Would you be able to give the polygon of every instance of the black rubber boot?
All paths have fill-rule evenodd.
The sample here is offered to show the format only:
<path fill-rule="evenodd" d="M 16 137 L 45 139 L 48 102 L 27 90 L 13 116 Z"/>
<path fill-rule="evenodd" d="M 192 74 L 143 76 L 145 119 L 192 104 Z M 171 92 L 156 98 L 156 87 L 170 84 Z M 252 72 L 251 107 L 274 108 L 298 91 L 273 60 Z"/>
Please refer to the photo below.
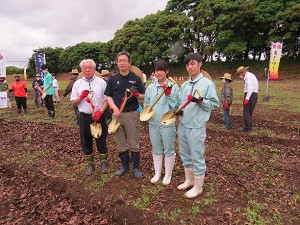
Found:
<path fill-rule="evenodd" d="M 141 178 L 142 174 L 140 170 L 139 169 L 140 156 L 140 152 L 131 152 L 133 165 L 134 169 L 134 176 L 137 178 Z"/>
<path fill-rule="evenodd" d="M 86 159 L 88 163 L 88 165 L 85 173 L 88 175 L 92 174 L 95 170 L 94 160 L 94 156 L 92 155 L 86 155 Z"/>
<path fill-rule="evenodd" d="M 50 111 L 51 112 L 51 116 L 54 120 L 55 112 L 56 111 Z"/>
<path fill-rule="evenodd" d="M 46 119 L 52 120 L 53 119 L 52 116 L 51 112 L 52 111 L 48 110 L 48 118 Z"/>
<path fill-rule="evenodd" d="M 24 114 L 27 114 L 28 113 L 28 109 L 26 107 L 24 110 Z"/>
<path fill-rule="evenodd" d="M 21 109 L 16 110 L 18 111 L 18 114 L 21 114 Z"/>
<path fill-rule="evenodd" d="M 114 173 L 116 177 L 117 176 L 121 176 L 127 172 L 128 172 L 129 164 L 129 152 L 127 151 L 123 152 L 120 152 L 119 155 L 120 158 L 122 163 L 122 166 L 120 170 Z"/>
<path fill-rule="evenodd" d="M 108 155 L 106 154 L 100 154 L 101 171 L 103 172 L 106 172 L 108 168 L 107 159 Z"/>

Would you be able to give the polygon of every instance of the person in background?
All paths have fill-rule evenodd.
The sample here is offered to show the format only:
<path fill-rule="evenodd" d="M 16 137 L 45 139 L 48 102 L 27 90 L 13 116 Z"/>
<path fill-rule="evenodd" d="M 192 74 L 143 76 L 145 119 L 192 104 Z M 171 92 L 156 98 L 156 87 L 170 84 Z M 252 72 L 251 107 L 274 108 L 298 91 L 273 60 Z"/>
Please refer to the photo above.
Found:
<path fill-rule="evenodd" d="M 36 78 L 34 79 L 32 83 L 32 87 L 34 91 L 34 95 L 35 105 L 36 108 L 39 108 L 41 104 L 41 107 L 43 107 L 44 102 L 41 96 L 42 96 L 43 80 L 42 82 L 41 76 L 40 74 L 36 74 Z"/>
<path fill-rule="evenodd" d="M 4 92 L 8 90 L 9 90 L 8 85 L 6 82 L 6 77 L 2 76 L 4 77 L 0 77 L 0 92 Z"/>
<path fill-rule="evenodd" d="M 62 96 L 62 100 L 63 99 L 72 91 L 72 88 L 77 79 L 78 79 L 79 73 L 77 69 L 72 69 L 71 74 L 74 76 L 72 77 L 71 77 L 69 82 L 66 87 Z M 74 106 L 74 109 L 76 117 L 77 125 L 79 122 L 78 123 L 79 113 L 78 106 Z"/>
<path fill-rule="evenodd" d="M 54 99 L 55 97 L 54 103 L 60 103 L 59 91 L 59 87 L 58 82 L 55 76 L 53 74 L 52 78 L 53 76 L 53 81 L 54 95 Z"/>
<path fill-rule="evenodd" d="M 9 90 L 9 92 L 14 92 L 15 99 L 17 106 L 17 111 L 20 115 L 21 111 L 22 106 L 25 114 L 29 113 L 28 112 L 27 105 L 27 94 L 28 92 L 26 83 L 22 81 L 19 75 L 17 75 L 15 76 L 15 80 L 12 84 Z"/>
<path fill-rule="evenodd" d="M 131 153 L 134 170 L 134 174 L 135 178 L 141 178 L 142 174 L 139 168 L 140 160 L 140 151 L 139 147 L 140 129 L 139 119 L 137 110 L 139 106 L 138 100 L 142 100 L 144 97 L 145 89 L 140 78 L 135 74 L 129 71 L 131 64 L 131 55 L 126 51 L 121 51 L 117 56 L 117 65 L 119 69 L 119 73 L 111 77 L 108 81 L 105 93 L 107 97 L 110 107 L 113 111 L 113 116 L 114 118 L 118 117 L 118 121 L 122 124 L 115 133 L 115 137 L 118 150 L 122 165 L 121 169 L 114 174 L 117 176 L 121 176 L 127 172 L 129 168 L 129 162 L 130 160 L 129 151 L 127 147 L 127 142 Z M 128 99 L 123 112 L 120 112 L 121 105 L 123 102 L 122 100 L 125 96 L 125 92 L 128 89 L 133 96 Z"/>
<path fill-rule="evenodd" d="M 44 99 L 46 109 L 47 107 L 48 113 L 48 119 L 52 120 L 53 119 L 54 119 L 55 114 L 55 110 L 53 100 L 54 89 L 53 86 L 53 80 L 52 76 L 49 72 L 48 70 L 48 66 L 45 64 L 44 63 L 41 67 L 42 71 L 44 74 L 43 88 L 43 92 L 46 92 L 46 96 Z"/>
<path fill-rule="evenodd" d="M 108 79 L 111 77 L 112 73 L 110 72 L 108 71 L 110 70 L 102 70 L 101 73 L 102 78 L 107 84 Z"/>
<path fill-rule="evenodd" d="M 179 116 L 178 135 L 179 151 L 181 159 L 183 163 L 185 175 L 185 181 L 176 188 L 179 190 L 186 190 L 190 187 L 193 188 L 185 193 L 185 198 L 194 198 L 203 192 L 202 186 L 203 187 L 206 170 L 206 165 L 204 157 L 206 134 L 206 124 L 210 117 L 211 111 L 219 106 L 219 101 L 217 96 L 215 84 L 201 73 L 202 57 L 196 53 L 189 53 L 184 60 L 189 77 L 189 79 L 181 85 L 180 104 L 181 105 L 188 101 L 190 102 Z M 194 97 L 193 93 L 198 89 L 201 93 L 202 97 L 197 94 Z"/>
<path fill-rule="evenodd" d="M 103 172 L 107 171 L 107 145 L 106 140 L 108 132 L 106 121 L 103 115 L 103 113 L 106 109 L 108 105 L 107 102 L 107 98 L 104 93 L 106 86 L 106 82 L 101 79 L 95 75 L 96 68 L 95 70 L 96 65 L 94 61 L 90 59 L 85 59 L 80 62 L 80 67 L 84 76 L 76 81 L 73 86 L 71 95 L 70 99 L 73 106 L 78 106 L 79 114 L 79 123 L 80 135 L 82 150 L 86 158 L 88 165 L 86 170 L 86 174 L 89 175 L 95 171 L 95 167 L 93 151 L 93 137 L 91 133 L 90 125 L 96 122 L 101 124 L 102 129 L 102 133 L 100 137 L 95 139 L 98 152 L 100 153 L 101 171 Z M 94 115 L 92 115 L 92 110 L 94 110 Z"/>
<path fill-rule="evenodd" d="M 157 80 L 155 73 L 153 72 L 150 76 L 150 77 L 152 84 L 156 82 Z"/>
<path fill-rule="evenodd" d="M 144 87 L 146 87 L 147 77 L 145 73 L 144 74 L 144 70 L 143 72 L 142 70 L 143 82 Z"/>
<path fill-rule="evenodd" d="M 256 77 L 253 73 L 249 72 L 248 69 L 250 67 L 246 67 L 240 66 L 237 70 L 236 75 L 237 75 L 242 79 L 244 79 L 244 94 L 243 107 L 243 111 L 244 127 L 240 129 L 241 131 L 246 132 L 250 132 L 252 129 L 252 117 L 254 110 L 256 104 L 258 99 L 258 92 L 259 86 L 258 81 Z"/>
<path fill-rule="evenodd" d="M 8 85 L 6 82 L 6 77 L 2 76 L 1 78 L 0 76 L 0 92 L 7 92 L 9 90 Z M 11 107 L 11 103 L 9 98 L 7 94 L 7 105 L 10 109 Z"/>
<path fill-rule="evenodd" d="M 155 174 L 153 178 L 149 181 L 152 183 L 158 182 L 161 176 L 162 168 L 162 163 L 163 155 L 164 153 L 165 167 L 165 175 L 163 179 L 163 185 L 167 185 L 171 183 L 172 172 L 174 167 L 176 154 L 174 144 L 176 134 L 176 130 L 175 123 L 168 126 L 164 126 L 159 123 L 163 115 L 169 111 L 178 108 L 179 93 L 179 89 L 177 85 L 167 80 L 167 74 L 169 73 L 169 69 L 165 60 L 157 60 L 154 65 L 156 76 L 159 80 L 153 84 L 150 84 L 146 90 L 144 102 L 144 107 L 148 106 L 150 107 L 155 101 L 157 97 L 160 93 L 164 92 L 164 94 L 156 104 L 153 108 L 155 114 L 150 118 L 149 123 L 149 133 L 152 146 L 152 151 Z"/>
<path fill-rule="evenodd" d="M 222 79 L 222 83 L 224 84 L 221 92 L 221 103 L 223 110 L 223 117 L 224 123 L 225 123 L 223 127 L 228 130 L 231 129 L 231 125 L 230 108 L 232 104 L 233 96 L 233 91 L 232 87 L 231 82 L 233 82 L 231 78 L 231 74 L 227 73 L 226 73 L 219 79 Z"/>

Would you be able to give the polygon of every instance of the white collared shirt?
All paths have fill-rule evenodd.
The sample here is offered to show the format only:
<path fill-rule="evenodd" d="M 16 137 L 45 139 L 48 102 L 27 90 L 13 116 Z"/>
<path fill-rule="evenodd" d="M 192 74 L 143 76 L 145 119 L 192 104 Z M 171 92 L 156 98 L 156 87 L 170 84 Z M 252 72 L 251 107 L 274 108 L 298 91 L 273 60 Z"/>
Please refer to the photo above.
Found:
<path fill-rule="evenodd" d="M 95 107 L 95 111 L 97 111 L 101 109 L 104 102 L 105 101 L 107 100 L 107 96 L 103 94 L 106 88 L 106 82 L 102 79 L 94 75 L 93 79 L 88 80 L 84 77 L 76 81 L 73 86 L 71 95 L 70 100 L 71 102 L 80 96 L 83 90 L 93 90 L 93 94 L 91 91 L 87 97 L 92 99 L 92 102 Z M 87 114 L 91 114 L 92 112 L 91 104 L 87 102 L 85 97 L 78 105 L 78 110 L 83 113 Z"/>
<path fill-rule="evenodd" d="M 244 77 L 244 93 L 248 93 L 247 94 L 245 98 L 245 99 L 249 100 L 253 92 L 254 93 L 258 93 L 259 85 L 258 86 L 258 81 L 255 75 L 252 73 L 248 71 L 247 72 Z"/>

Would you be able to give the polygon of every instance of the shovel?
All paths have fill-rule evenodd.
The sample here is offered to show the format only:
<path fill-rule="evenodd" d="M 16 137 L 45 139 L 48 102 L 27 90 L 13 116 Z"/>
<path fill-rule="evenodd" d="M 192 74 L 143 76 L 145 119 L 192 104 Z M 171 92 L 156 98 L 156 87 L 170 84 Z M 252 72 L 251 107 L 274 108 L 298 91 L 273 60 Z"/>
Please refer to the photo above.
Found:
<path fill-rule="evenodd" d="M 93 137 L 97 139 L 98 138 L 101 136 L 102 132 L 102 128 L 101 124 L 96 122 L 95 120 L 94 123 L 90 124 L 90 130 Z M 94 116 L 94 106 L 92 102 L 92 98 L 94 94 L 95 93 L 91 90 L 89 91 L 92 93 L 92 97 L 90 98 L 90 102 L 92 110 L 92 116 Z"/>
<path fill-rule="evenodd" d="M 174 112 L 171 110 L 166 113 L 162 116 L 161 121 L 160 120 L 161 125 L 166 126 L 167 126 L 175 122 L 176 122 L 176 114 L 186 107 L 191 101 L 187 100 L 184 105 L 183 105 L 180 107 Z M 199 96 L 201 98 L 203 98 L 203 96 L 200 91 L 201 90 L 196 89 L 193 94 L 194 97 L 197 92 Z"/>
<path fill-rule="evenodd" d="M 267 94 L 268 94 L 269 80 L 269 72 L 268 68 L 265 68 L 264 73 L 266 74 L 264 75 L 268 77 L 267 78 L 266 91 L 265 95 L 262 100 L 264 102 L 269 102 L 270 98 Z"/>
<path fill-rule="evenodd" d="M 120 126 L 121 124 L 122 123 L 118 122 L 118 118 L 119 117 L 115 118 L 108 124 L 108 133 L 111 134 L 116 132 Z M 126 89 L 125 94 L 125 98 L 120 109 L 120 112 L 123 112 L 126 104 L 129 98 L 132 97 L 133 93 L 128 89 Z M 130 95 L 129 96 L 126 94 L 130 93 Z"/>
<path fill-rule="evenodd" d="M 162 91 L 162 92 L 156 99 L 154 103 L 150 106 L 148 105 L 141 111 L 140 116 L 140 121 L 147 121 L 155 114 L 155 110 L 154 112 L 153 108 L 155 105 L 160 99 L 164 94 L 164 91 Z M 169 80 L 175 84 L 177 83 L 170 77 L 167 79 Z"/>

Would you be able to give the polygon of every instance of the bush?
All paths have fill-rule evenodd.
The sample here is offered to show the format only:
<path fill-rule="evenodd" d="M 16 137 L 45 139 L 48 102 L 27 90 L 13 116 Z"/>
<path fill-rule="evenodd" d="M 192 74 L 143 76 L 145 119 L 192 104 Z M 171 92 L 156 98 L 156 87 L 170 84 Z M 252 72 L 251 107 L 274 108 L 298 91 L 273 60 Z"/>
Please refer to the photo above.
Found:
<path fill-rule="evenodd" d="M 6 73 L 9 74 L 23 74 L 24 70 L 23 68 L 19 68 L 14 66 L 9 66 L 7 67 L 6 68 Z"/>

